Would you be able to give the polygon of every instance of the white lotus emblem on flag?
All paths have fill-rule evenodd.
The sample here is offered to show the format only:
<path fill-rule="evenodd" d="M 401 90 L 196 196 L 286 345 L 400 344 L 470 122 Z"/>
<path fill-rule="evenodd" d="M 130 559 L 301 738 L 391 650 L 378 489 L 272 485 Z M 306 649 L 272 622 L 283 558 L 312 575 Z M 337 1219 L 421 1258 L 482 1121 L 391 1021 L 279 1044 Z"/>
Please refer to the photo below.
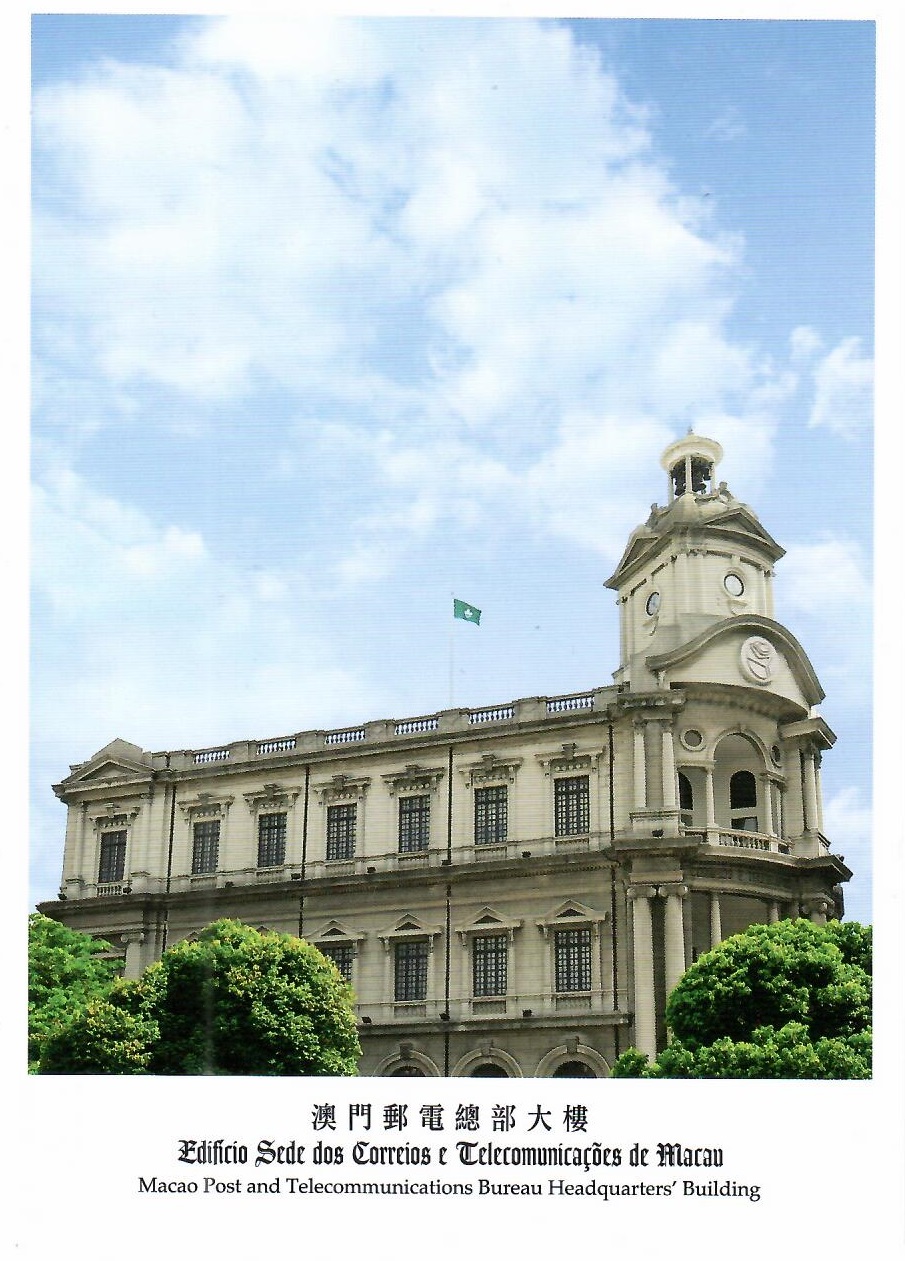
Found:
<path fill-rule="evenodd" d="M 480 624 L 481 610 L 476 607 L 458 599 L 454 598 L 454 618 L 465 620 L 477 625 Z"/>

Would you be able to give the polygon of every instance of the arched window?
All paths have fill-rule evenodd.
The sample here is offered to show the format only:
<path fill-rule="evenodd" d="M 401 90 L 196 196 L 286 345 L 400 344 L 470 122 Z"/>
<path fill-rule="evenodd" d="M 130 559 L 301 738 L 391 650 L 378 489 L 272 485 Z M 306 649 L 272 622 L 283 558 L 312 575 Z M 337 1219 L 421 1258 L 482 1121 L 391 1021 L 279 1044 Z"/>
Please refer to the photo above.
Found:
<path fill-rule="evenodd" d="M 734 772 L 730 780 L 730 809 L 756 808 L 757 802 L 756 780 L 752 772 L 745 770 Z"/>
<path fill-rule="evenodd" d="M 731 825 L 733 829 L 748 831 L 758 831 L 758 822 L 756 814 L 757 804 L 757 786 L 754 774 L 746 770 L 736 771 L 731 777 L 729 786 L 730 794 Z"/>
<path fill-rule="evenodd" d="M 597 1076 L 588 1065 L 580 1061 L 572 1060 L 561 1064 L 552 1072 L 552 1077 L 557 1078 L 594 1078 Z"/>
<path fill-rule="evenodd" d="M 491 1062 L 487 1062 L 478 1065 L 470 1074 L 471 1077 L 508 1077 L 509 1075 L 501 1066 Z"/>
<path fill-rule="evenodd" d="M 404 1064 L 392 1071 L 388 1076 L 395 1077 L 421 1077 L 425 1076 L 421 1069 L 411 1064 L 406 1065 Z"/>

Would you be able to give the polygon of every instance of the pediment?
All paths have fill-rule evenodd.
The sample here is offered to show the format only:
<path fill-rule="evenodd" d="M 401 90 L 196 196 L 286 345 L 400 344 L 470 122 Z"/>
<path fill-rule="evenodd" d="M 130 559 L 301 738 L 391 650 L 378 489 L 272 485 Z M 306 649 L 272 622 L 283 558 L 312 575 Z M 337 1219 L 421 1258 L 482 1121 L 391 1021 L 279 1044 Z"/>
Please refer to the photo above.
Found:
<path fill-rule="evenodd" d="M 701 682 L 746 688 L 782 696 L 806 711 L 823 701 L 825 694 L 816 673 L 799 641 L 782 625 L 769 618 L 752 614 L 727 618 L 716 623 L 689 641 L 667 652 L 647 657 L 645 664 L 654 675 L 662 676 L 666 685 Z M 759 652 L 758 645 L 768 645 Z"/>
<path fill-rule="evenodd" d="M 138 746 L 118 738 L 100 750 L 85 762 L 73 765 L 70 769 L 71 773 L 62 783 L 67 787 L 102 785 L 151 779 L 150 755 Z"/>
<path fill-rule="evenodd" d="M 592 908 L 573 899 L 568 899 L 556 907 L 541 919 L 536 921 L 538 928 L 546 935 L 557 928 L 590 927 L 596 931 L 600 924 L 606 921 L 609 913 L 596 911 Z"/>
<path fill-rule="evenodd" d="M 365 938 L 366 933 L 351 927 L 344 921 L 334 918 L 326 922 L 318 931 L 305 935 L 306 940 L 317 946 L 330 944 L 332 942 L 359 942 Z"/>
<path fill-rule="evenodd" d="M 665 509 L 655 508 L 648 522 L 634 530 L 613 575 L 603 583 L 609 589 L 618 590 L 632 574 L 650 564 L 672 537 L 692 535 L 701 539 L 719 540 L 722 547 L 755 547 L 775 562 L 784 555 L 784 550 L 762 525 L 756 515 L 747 505 L 734 500 L 721 508 L 720 502 L 711 500 L 684 510 L 679 501 Z"/>
<path fill-rule="evenodd" d="M 484 934 L 507 933 L 511 941 L 514 932 L 522 926 L 522 920 L 513 918 L 489 905 L 485 905 L 467 922 L 456 927 L 455 931 L 464 943 L 469 936 L 476 936 Z"/>

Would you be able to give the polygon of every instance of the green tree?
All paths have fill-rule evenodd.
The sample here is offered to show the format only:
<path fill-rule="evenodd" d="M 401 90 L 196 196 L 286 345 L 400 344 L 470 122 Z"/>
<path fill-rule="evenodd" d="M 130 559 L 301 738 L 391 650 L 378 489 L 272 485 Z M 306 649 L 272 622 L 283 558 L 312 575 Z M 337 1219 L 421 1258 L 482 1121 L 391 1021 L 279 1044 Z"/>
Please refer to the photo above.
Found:
<path fill-rule="evenodd" d="M 755 925 L 700 957 L 680 980 L 667 1002 L 666 1020 L 672 1040 L 652 1065 L 633 1048 L 614 1065 L 614 1076 L 639 1077 L 867 1078 L 871 1070 L 871 931 L 868 925 L 831 923 L 824 928 L 800 919 L 768 925 Z"/>
<path fill-rule="evenodd" d="M 220 920 L 203 929 L 197 940 L 179 942 L 135 982 L 119 984 L 105 1003 L 85 1013 L 56 1040 L 45 1059 L 58 1072 L 146 1072 L 164 1075 L 354 1075 L 360 1055 L 352 992 L 333 964 L 311 945 L 287 934 L 259 931 L 235 921 Z M 130 1045 L 125 1049 L 117 1043 L 117 1031 Z"/>
<path fill-rule="evenodd" d="M 96 940 L 38 913 L 29 916 L 28 929 L 28 1058 L 30 1071 L 37 1071 L 48 1039 L 69 1025 L 88 1004 L 106 996 L 121 970 L 121 960 L 102 956 L 112 949 L 108 943 Z"/>
<path fill-rule="evenodd" d="M 68 1024 L 47 1040 L 39 1069 L 42 1074 L 140 1074 L 148 1072 L 159 1030 L 153 1021 L 130 1010 L 137 987 L 137 982 L 118 982 L 108 997 L 91 1002 Z"/>

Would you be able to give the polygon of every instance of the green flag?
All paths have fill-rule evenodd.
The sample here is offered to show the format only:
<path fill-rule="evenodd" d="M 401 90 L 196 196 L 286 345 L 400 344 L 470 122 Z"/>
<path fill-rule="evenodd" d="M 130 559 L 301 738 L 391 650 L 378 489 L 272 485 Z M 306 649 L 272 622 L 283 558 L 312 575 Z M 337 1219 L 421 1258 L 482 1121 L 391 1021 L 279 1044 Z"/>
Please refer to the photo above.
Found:
<path fill-rule="evenodd" d="M 454 598 L 454 618 L 460 619 L 471 622 L 476 625 L 480 623 L 481 610 L 472 605 L 458 599 Z"/>

